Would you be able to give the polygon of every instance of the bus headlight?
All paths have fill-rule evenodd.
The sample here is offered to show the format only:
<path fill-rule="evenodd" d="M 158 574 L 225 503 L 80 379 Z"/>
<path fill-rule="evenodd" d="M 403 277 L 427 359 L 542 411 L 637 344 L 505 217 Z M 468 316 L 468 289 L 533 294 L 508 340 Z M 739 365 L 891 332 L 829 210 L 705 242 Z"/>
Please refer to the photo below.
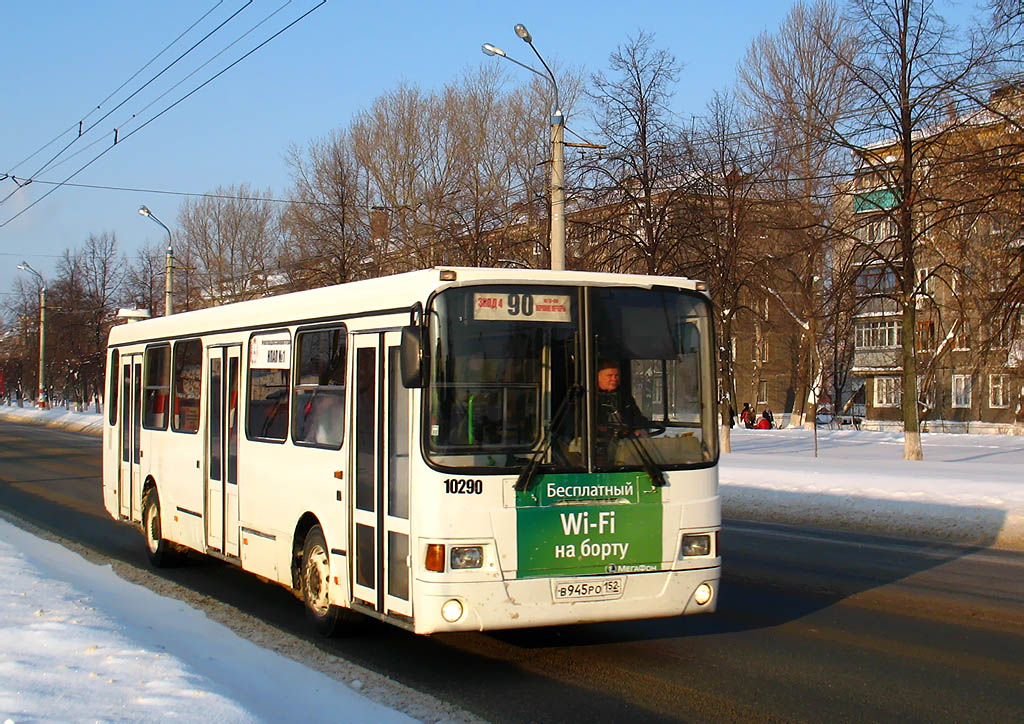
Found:
<path fill-rule="evenodd" d="M 679 558 L 698 556 L 708 556 L 711 552 L 711 538 L 710 534 L 685 534 L 682 539 Z"/>
<path fill-rule="evenodd" d="M 698 605 L 705 605 L 710 601 L 713 595 L 713 588 L 707 583 L 701 583 L 695 590 L 693 598 Z"/>
<path fill-rule="evenodd" d="M 482 567 L 483 559 L 483 551 L 482 546 L 452 546 L 450 554 L 450 565 L 452 570 L 461 569 L 474 569 Z"/>
<path fill-rule="evenodd" d="M 445 621 L 449 623 L 455 623 L 463 616 L 463 607 L 460 601 L 456 599 L 450 599 L 443 604 L 441 608 L 441 614 Z"/>

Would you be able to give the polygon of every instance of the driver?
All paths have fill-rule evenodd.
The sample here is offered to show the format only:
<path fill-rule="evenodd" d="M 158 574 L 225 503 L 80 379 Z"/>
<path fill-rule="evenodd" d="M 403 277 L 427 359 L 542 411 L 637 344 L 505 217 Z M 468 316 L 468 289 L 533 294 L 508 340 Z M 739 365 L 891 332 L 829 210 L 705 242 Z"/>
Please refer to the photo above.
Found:
<path fill-rule="evenodd" d="M 620 369 L 618 361 L 604 360 L 598 364 L 595 421 L 595 436 L 596 450 L 600 456 L 609 457 L 611 442 L 616 439 L 630 436 L 647 437 L 651 423 L 642 413 L 631 394 L 620 387 Z"/>

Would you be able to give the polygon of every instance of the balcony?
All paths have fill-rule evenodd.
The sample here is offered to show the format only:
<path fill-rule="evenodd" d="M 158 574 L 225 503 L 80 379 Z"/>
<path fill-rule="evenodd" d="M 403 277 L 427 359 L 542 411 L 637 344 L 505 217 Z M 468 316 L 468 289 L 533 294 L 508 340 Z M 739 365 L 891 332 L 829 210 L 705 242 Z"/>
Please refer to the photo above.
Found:
<path fill-rule="evenodd" d="M 872 212 L 883 211 L 893 209 L 899 205 L 899 196 L 897 191 L 888 189 L 879 189 L 871 191 L 855 194 L 853 200 L 853 209 L 855 213 Z"/>

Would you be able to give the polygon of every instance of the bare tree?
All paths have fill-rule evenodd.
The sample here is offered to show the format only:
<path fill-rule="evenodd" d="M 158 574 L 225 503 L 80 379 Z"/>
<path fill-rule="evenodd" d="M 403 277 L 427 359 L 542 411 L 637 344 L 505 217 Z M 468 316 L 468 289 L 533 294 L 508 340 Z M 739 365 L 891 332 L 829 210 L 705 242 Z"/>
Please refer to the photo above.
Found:
<path fill-rule="evenodd" d="M 608 150 L 607 155 L 584 162 L 586 180 L 591 190 L 586 205 L 601 210 L 594 214 L 577 214 L 572 223 L 579 228 L 576 233 L 591 242 L 583 255 L 592 266 L 614 271 L 639 271 L 650 274 L 657 273 L 664 260 L 674 255 L 678 241 L 680 200 L 693 193 L 688 174 L 685 138 L 669 106 L 681 67 L 675 57 L 666 50 L 654 47 L 654 35 L 640 32 L 621 45 L 609 56 L 609 73 L 594 74 L 588 94 L 594 109 L 593 122 Z"/>
<path fill-rule="evenodd" d="M 893 279 L 893 284 L 874 288 L 876 299 L 888 299 L 892 306 L 888 308 L 901 319 L 902 412 L 905 435 L 905 459 L 922 460 L 917 385 L 918 365 L 915 346 L 916 328 L 917 256 L 926 243 L 943 200 L 929 197 L 926 185 L 930 160 L 942 155 L 941 148 L 957 133 L 956 114 L 951 112 L 983 62 L 976 47 L 958 45 L 956 37 L 937 12 L 931 0 L 851 0 L 849 18 L 862 42 L 858 54 L 851 59 L 837 49 L 833 54 L 850 78 L 863 112 L 842 118 L 830 130 L 834 142 L 855 152 L 860 162 L 858 182 L 863 188 L 854 195 L 854 210 L 869 211 L 891 224 L 896 233 L 887 240 L 861 239 L 854 246 L 862 261 L 885 270 L 884 279 Z"/>
<path fill-rule="evenodd" d="M 255 193 L 245 184 L 230 188 L 219 188 L 210 196 L 185 201 L 179 211 L 179 222 L 182 245 L 186 248 L 195 285 L 197 306 L 208 306 L 254 298 L 267 294 L 277 281 L 274 275 L 281 245 L 277 212 L 270 200 L 270 192 Z"/>
<path fill-rule="evenodd" d="M 164 300 L 165 246 L 162 242 L 155 242 L 144 246 L 137 251 L 135 257 L 128 262 L 124 285 L 124 302 L 140 309 L 146 309 L 153 315 L 159 314 Z"/>
<path fill-rule="evenodd" d="M 765 170 L 761 151 L 744 142 L 751 137 L 743 132 L 745 125 L 735 100 L 729 95 L 717 92 L 709 106 L 709 114 L 697 131 L 690 159 L 692 177 L 696 183 L 689 194 L 677 200 L 678 212 L 688 220 L 686 226 L 675 227 L 683 248 L 662 266 L 665 272 L 686 275 L 705 280 L 715 307 L 719 357 L 719 376 L 723 392 L 721 403 L 723 450 L 729 447 L 728 408 L 738 409 L 733 350 L 736 323 L 740 314 L 749 313 L 753 319 L 755 337 L 753 347 L 761 350 L 763 342 L 762 309 L 769 278 L 769 240 L 766 233 L 766 203 L 759 193 Z M 762 355 L 755 354 L 752 385 L 756 385 Z"/>
<path fill-rule="evenodd" d="M 289 159 L 292 170 L 292 203 L 283 215 L 282 225 L 288 241 L 282 252 L 281 265 L 297 289 L 351 281 L 379 271 L 382 260 L 374 243 L 374 213 L 367 203 L 363 173 L 354 158 L 348 133 L 336 130 L 326 137 L 309 143 L 305 156 L 296 146 L 291 149 Z"/>
<path fill-rule="evenodd" d="M 824 382 L 821 325 L 828 319 L 829 295 L 848 295 L 838 278 L 826 280 L 826 257 L 835 235 L 835 222 L 830 201 L 836 178 L 846 169 L 846 160 L 827 133 L 850 108 L 852 79 L 845 66 L 856 53 L 856 40 L 846 32 L 837 6 L 829 0 L 817 0 L 812 5 L 796 2 L 776 34 L 764 32 L 753 41 L 739 70 L 739 98 L 750 111 L 758 133 L 769 134 L 773 140 L 770 179 L 765 191 L 778 201 L 772 227 L 788 232 L 779 236 L 789 243 L 776 251 L 784 260 L 776 269 L 783 277 L 780 288 L 788 292 L 784 300 L 780 290 L 768 288 L 802 330 L 797 358 L 797 391 L 793 416 L 796 425 L 816 418 L 816 405 Z"/>

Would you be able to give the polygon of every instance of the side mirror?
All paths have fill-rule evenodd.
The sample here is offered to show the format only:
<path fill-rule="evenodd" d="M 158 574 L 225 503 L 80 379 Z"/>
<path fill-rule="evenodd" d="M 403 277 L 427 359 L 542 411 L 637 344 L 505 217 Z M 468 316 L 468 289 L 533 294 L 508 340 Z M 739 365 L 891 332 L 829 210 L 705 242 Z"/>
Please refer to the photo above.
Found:
<path fill-rule="evenodd" d="M 418 326 L 403 326 L 401 343 L 400 364 L 403 385 L 408 389 L 421 388 L 425 386 L 428 357 L 427 352 L 428 344 L 425 338 L 426 327 Z"/>

